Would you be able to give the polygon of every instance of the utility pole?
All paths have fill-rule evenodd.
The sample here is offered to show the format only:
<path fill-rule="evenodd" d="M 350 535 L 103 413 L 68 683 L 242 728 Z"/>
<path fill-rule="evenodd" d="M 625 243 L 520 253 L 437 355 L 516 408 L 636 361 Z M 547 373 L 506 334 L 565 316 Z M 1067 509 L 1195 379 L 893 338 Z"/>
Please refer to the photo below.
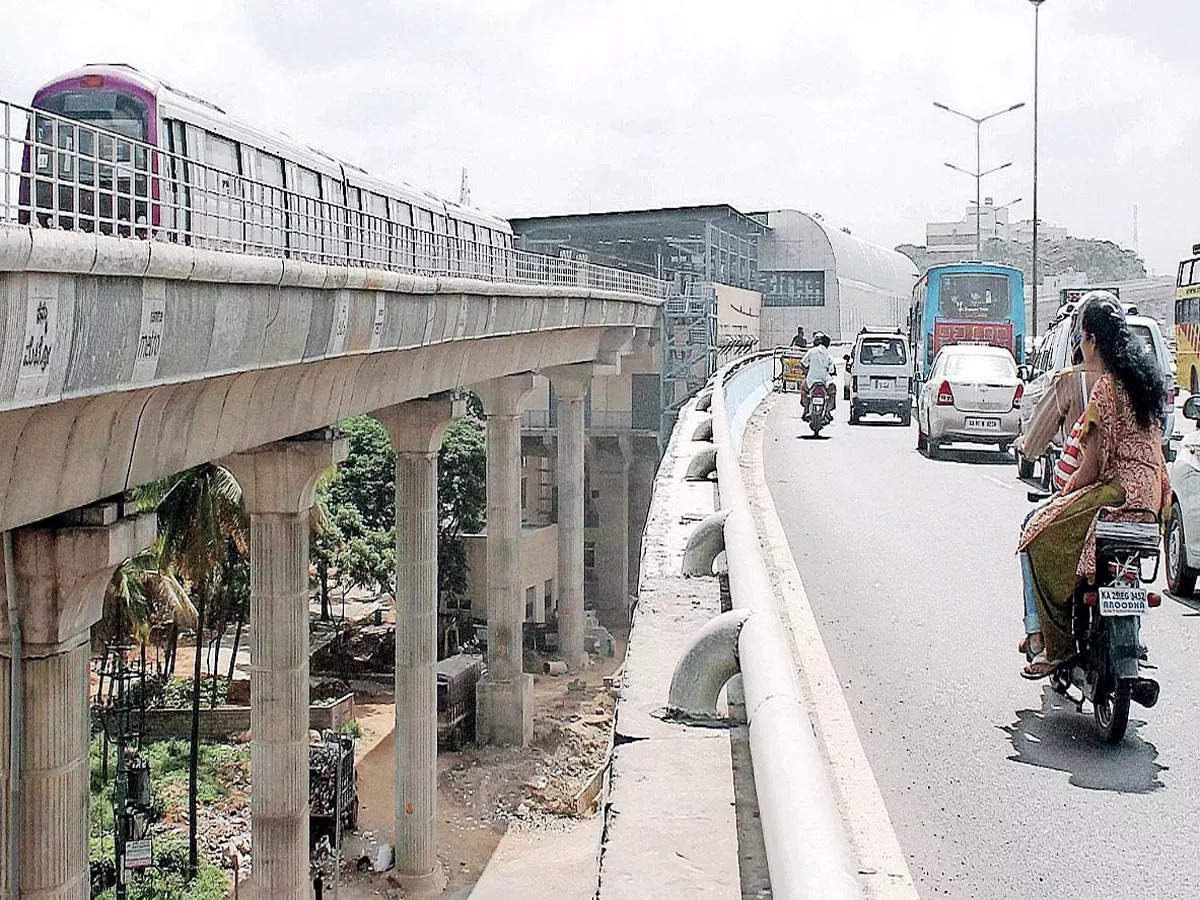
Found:
<path fill-rule="evenodd" d="M 954 170 L 973 177 L 976 183 L 976 197 L 975 206 L 976 258 L 981 257 L 981 180 L 985 176 L 1009 167 L 1012 163 L 1008 162 L 985 171 L 981 167 L 981 127 L 984 122 L 1009 112 L 1022 108 L 1026 104 L 1021 102 L 982 117 L 975 117 L 934 100 L 933 105 L 938 108 L 971 121 L 976 127 L 976 140 L 977 158 L 975 170 L 970 171 L 948 162 L 944 165 Z"/>
<path fill-rule="evenodd" d="M 1036 340 L 1038 329 L 1038 243 L 1039 231 L 1038 208 L 1038 70 L 1039 48 L 1039 20 L 1040 6 L 1044 0 L 1030 0 L 1035 10 L 1034 84 L 1033 103 L 1033 155 L 1032 238 L 1031 293 L 1032 301 L 1031 338 Z"/>

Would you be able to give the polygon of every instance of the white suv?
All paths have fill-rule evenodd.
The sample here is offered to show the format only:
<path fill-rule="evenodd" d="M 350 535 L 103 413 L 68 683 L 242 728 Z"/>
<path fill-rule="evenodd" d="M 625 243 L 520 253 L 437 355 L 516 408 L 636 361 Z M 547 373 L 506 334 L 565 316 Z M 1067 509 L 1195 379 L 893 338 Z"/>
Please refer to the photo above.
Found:
<path fill-rule="evenodd" d="M 1026 428 L 1035 408 L 1057 372 L 1069 365 L 1070 335 L 1073 325 L 1073 315 L 1069 314 L 1059 319 L 1046 334 L 1030 366 L 1022 367 L 1023 376 L 1028 377 L 1021 412 L 1022 432 Z M 1172 456 L 1169 440 L 1174 431 L 1175 414 L 1171 356 L 1157 321 L 1152 318 L 1138 315 L 1127 315 L 1126 319 L 1134 335 L 1138 337 L 1158 362 L 1167 386 L 1168 395 L 1164 400 L 1163 416 L 1165 422 L 1163 442 L 1164 456 L 1169 460 Z M 1019 473 L 1022 478 L 1032 477 L 1036 460 L 1018 459 Z M 1051 463 L 1043 468 L 1046 473 L 1063 441 L 1061 433 L 1054 438 L 1047 460 Z"/>
<path fill-rule="evenodd" d="M 858 424 L 863 414 L 870 413 L 898 415 L 903 426 L 911 423 L 911 403 L 910 399 L 912 368 L 906 339 L 898 329 L 873 329 L 868 327 L 861 330 L 856 339 L 851 353 L 844 357 L 848 379 L 846 398 L 849 402 L 849 424 Z"/>

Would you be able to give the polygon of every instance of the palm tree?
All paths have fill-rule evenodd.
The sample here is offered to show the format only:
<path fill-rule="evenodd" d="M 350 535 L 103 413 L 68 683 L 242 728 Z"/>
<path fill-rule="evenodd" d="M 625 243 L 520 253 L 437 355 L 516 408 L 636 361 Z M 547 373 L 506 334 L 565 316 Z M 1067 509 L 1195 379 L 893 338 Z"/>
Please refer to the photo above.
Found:
<path fill-rule="evenodd" d="M 242 553 L 247 551 L 248 537 L 240 486 L 230 472 L 214 463 L 206 463 L 172 477 L 143 487 L 136 492 L 139 503 L 157 510 L 162 557 L 172 565 L 182 581 L 188 584 L 196 603 L 196 646 L 194 662 L 189 770 L 189 871 L 194 876 L 198 864 L 197 841 L 197 812 L 199 716 L 205 611 L 209 602 L 217 597 L 221 582 L 222 564 L 231 547 Z"/>
<path fill-rule="evenodd" d="M 144 664 L 146 644 L 150 641 L 155 624 L 169 619 L 176 626 L 195 622 L 196 612 L 185 590 L 169 567 L 162 564 L 161 556 L 162 542 L 157 540 L 153 545 L 128 559 L 118 567 L 105 590 L 102 617 L 93 627 L 91 634 L 93 647 L 103 651 L 97 693 L 97 702 L 103 703 L 104 675 L 107 669 L 110 644 L 131 640 L 140 645 Z M 108 780 L 108 732 L 104 729 L 102 745 L 102 778 Z"/>

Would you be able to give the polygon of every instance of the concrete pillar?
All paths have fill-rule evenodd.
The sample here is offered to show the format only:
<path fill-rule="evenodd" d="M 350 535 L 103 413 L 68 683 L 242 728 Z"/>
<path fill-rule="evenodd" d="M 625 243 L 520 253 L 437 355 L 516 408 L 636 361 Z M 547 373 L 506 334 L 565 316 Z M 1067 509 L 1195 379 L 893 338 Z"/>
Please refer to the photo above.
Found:
<path fill-rule="evenodd" d="M 446 425 L 466 410 L 448 395 L 406 403 L 373 413 L 387 428 L 396 458 L 395 485 L 396 624 L 395 635 L 395 874 L 408 896 L 441 893 L 445 880 L 437 862 L 435 840 L 437 729 L 436 693 L 438 570 L 437 566 L 438 528 L 437 458 Z"/>
<path fill-rule="evenodd" d="M 522 671 L 522 625 L 524 617 L 524 596 L 520 576 L 521 513 L 520 492 L 520 402 L 533 388 L 533 375 L 526 374 L 496 378 L 475 389 L 483 402 L 487 425 L 487 462 L 486 557 L 487 561 L 488 673 L 477 688 L 477 740 L 483 743 L 525 746 L 532 736 L 533 678 Z"/>
<path fill-rule="evenodd" d="M 595 551 L 595 568 L 599 575 L 597 587 L 597 610 L 603 620 L 612 624 L 626 623 L 628 604 L 628 558 L 630 439 L 626 437 L 593 438 L 590 458 L 589 483 L 599 521 L 599 533 Z"/>
<path fill-rule="evenodd" d="M 557 404 L 557 460 L 555 476 L 558 492 L 558 556 L 557 579 L 559 587 L 558 622 L 559 647 L 570 670 L 577 671 L 586 666 L 588 659 L 584 646 L 584 477 L 585 397 L 591 378 L 591 365 L 574 365 L 554 368 L 547 372 L 553 386 Z"/>
<path fill-rule="evenodd" d="M 88 508 L 108 510 L 107 523 L 95 525 L 58 525 L 47 522 L 20 528 L 13 532 L 13 555 L 22 638 L 22 712 L 20 798 L 20 897 L 84 900 L 90 893 L 88 854 L 89 743 L 89 627 L 101 618 L 105 588 L 118 565 L 153 542 L 157 525 L 153 515 L 117 520 L 115 504 Z M 11 647 L 3 560 L 0 556 L 0 707 L 0 859 L 0 893 L 7 898 L 10 889 L 7 859 L 8 845 L 10 748 L 9 739 Z"/>
<path fill-rule="evenodd" d="M 251 722 L 251 824 L 255 891 L 260 898 L 308 896 L 311 889 L 309 869 L 308 711 L 309 707 L 309 518 L 317 481 L 322 473 L 346 457 L 346 442 L 326 430 L 237 454 L 222 461 L 240 483 L 250 524 Z"/>

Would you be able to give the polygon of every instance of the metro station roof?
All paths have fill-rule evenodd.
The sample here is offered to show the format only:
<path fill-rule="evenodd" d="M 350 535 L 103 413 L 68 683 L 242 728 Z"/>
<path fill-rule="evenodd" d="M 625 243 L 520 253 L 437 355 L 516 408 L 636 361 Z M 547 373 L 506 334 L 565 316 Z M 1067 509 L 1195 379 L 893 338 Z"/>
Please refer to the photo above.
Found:
<path fill-rule="evenodd" d="M 726 204 L 688 206 L 516 218 L 510 219 L 514 232 L 543 238 L 551 234 L 567 239 L 580 240 L 610 236 L 614 230 L 619 230 L 623 239 L 631 242 L 643 240 L 703 239 L 707 225 L 712 224 L 728 232 L 748 237 L 764 234 L 770 230 L 769 226 Z"/>
<path fill-rule="evenodd" d="M 754 213 L 770 222 L 775 229 L 775 238 L 786 242 L 794 239 L 789 224 L 794 223 L 801 228 L 800 244 L 823 244 L 829 248 L 834 258 L 837 277 L 840 282 L 855 282 L 902 296 L 910 293 L 920 273 L 914 263 L 902 253 L 855 236 L 834 226 L 819 217 L 796 210 L 778 210 L 765 213 Z"/>

